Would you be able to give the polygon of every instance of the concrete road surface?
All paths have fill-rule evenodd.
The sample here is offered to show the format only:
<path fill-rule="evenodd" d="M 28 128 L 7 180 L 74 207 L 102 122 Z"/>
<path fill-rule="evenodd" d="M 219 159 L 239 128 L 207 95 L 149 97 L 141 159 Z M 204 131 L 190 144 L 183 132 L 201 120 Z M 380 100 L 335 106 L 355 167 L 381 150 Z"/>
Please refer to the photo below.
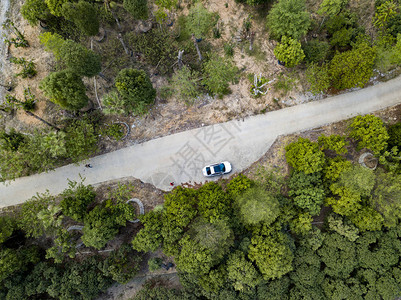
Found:
<path fill-rule="evenodd" d="M 201 171 L 203 165 L 227 160 L 233 164 L 233 172 L 242 171 L 260 158 L 270 147 L 279 135 L 285 135 L 306 130 L 353 117 L 360 114 L 365 114 L 396 105 L 401 103 L 401 76 L 390 81 L 353 92 L 331 97 L 323 100 L 295 106 L 247 118 L 243 121 L 232 121 L 220 124 L 208 126 L 160 138 L 95 157 L 87 161 L 94 167 L 89 169 L 82 166 L 68 165 L 47 173 L 43 173 L 21 178 L 5 184 L 0 184 L 0 207 L 18 204 L 23 202 L 36 194 L 48 190 L 53 194 L 58 194 L 69 185 L 67 179 L 79 181 L 80 175 L 86 178 L 85 184 L 93 184 L 129 176 L 133 176 L 164 190 L 171 190 L 170 182 L 177 184 L 190 181 L 201 182 L 205 180 Z"/>

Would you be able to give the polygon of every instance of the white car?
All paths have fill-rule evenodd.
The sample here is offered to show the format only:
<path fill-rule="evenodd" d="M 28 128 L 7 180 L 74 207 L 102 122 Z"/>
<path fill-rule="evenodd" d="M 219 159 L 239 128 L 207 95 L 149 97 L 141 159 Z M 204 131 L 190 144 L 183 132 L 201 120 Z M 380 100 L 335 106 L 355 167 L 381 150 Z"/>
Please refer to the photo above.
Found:
<path fill-rule="evenodd" d="M 232 167 L 230 163 L 226 161 L 224 162 L 218 163 L 206 166 L 202 169 L 203 174 L 204 176 L 209 177 L 221 175 L 226 174 L 232 171 Z"/>

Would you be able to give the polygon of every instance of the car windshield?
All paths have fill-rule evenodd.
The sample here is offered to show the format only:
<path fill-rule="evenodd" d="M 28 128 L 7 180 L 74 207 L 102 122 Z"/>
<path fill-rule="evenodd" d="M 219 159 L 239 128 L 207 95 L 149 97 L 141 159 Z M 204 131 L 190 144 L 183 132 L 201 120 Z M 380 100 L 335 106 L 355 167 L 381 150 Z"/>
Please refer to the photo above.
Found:
<path fill-rule="evenodd" d="M 211 171 L 209 167 L 206 167 L 206 172 L 209 176 L 211 173 Z"/>
<path fill-rule="evenodd" d="M 213 166 L 214 172 L 215 173 L 220 173 L 221 172 L 220 165 L 216 165 L 218 166 Z"/>
<path fill-rule="evenodd" d="M 223 172 L 225 171 L 225 167 L 223 163 L 220 164 L 216 166 L 213 166 L 214 172 L 214 173 L 218 173 Z"/>

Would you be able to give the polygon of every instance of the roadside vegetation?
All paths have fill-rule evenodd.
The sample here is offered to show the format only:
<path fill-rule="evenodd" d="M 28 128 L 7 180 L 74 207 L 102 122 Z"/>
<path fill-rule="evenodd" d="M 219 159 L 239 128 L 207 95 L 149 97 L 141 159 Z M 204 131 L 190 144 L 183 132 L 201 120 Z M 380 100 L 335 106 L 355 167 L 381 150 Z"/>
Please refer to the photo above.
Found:
<path fill-rule="evenodd" d="M 282 98 L 301 85 L 304 92 L 308 90 L 315 94 L 332 93 L 369 84 L 371 78 L 380 74 L 396 75 L 401 61 L 401 10 L 397 1 L 378 1 L 362 15 L 359 4 L 345 0 L 323 1 L 319 4 L 308 1 L 283 0 L 273 1 L 239 1 L 239 8 L 248 14 L 234 26 L 223 22 L 225 12 L 212 10 L 208 2 L 195 2 L 130 0 L 88 2 L 83 0 L 77 2 L 63 1 L 27 0 L 20 7 L 21 16 L 31 25 L 42 28 L 39 36 L 35 37 L 53 61 L 50 65 L 50 72 L 39 76 L 35 62 L 27 57 L 11 57 L 10 61 L 15 67 L 16 72 L 9 88 L 18 90 L 19 81 L 30 91 L 29 97 L 23 98 L 12 90 L 0 106 L 0 111 L 3 117 L 1 128 L 3 135 L 18 136 L 19 144 L 11 150 L 3 149 L 0 157 L 1 179 L 5 180 L 50 169 L 60 165 L 81 160 L 95 153 L 123 145 L 118 139 L 100 134 L 123 119 L 141 118 L 146 120 L 149 114 L 163 122 L 159 104 L 177 101 L 189 110 L 205 97 L 212 97 L 216 103 L 229 96 L 235 86 L 246 87 L 247 94 L 243 96 L 256 103 L 265 103 L 263 109 L 245 113 L 261 113 L 282 107 Z M 8 31 L 7 41 L 11 50 L 32 47 L 18 26 L 10 20 L 4 24 Z M 41 151 L 43 158 L 40 167 L 31 162 L 32 144 L 40 146 L 47 143 L 57 149 Z M 16 126 L 12 120 L 22 115 L 42 121 L 43 126 Z M 240 60 L 256 62 L 267 72 L 258 74 L 247 69 Z M 79 124 L 86 130 L 76 130 L 73 134 L 69 124 Z M 266 49 L 261 50 L 261 44 L 265 39 L 270 47 L 270 55 Z M 119 136 L 125 136 L 126 126 L 120 123 Z M 65 150 L 67 145 L 77 149 L 82 151 Z M 227 112 L 231 119 L 237 115 Z M 67 141 L 77 141 L 75 146 Z M 273 55 L 274 65 L 270 63 Z"/>
<path fill-rule="evenodd" d="M 134 191 L 131 186 L 120 184 L 101 196 L 90 186 L 75 182 L 59 196 L 39 195 L 16 208 L 5 210 L 1 216 L 0 253 L 0 294 L 2 299 L 54 298 L 59 299 L 93 299 L 115 282 L 124 283 L 135 277 L 141 267 L 140 262 L 149 259 L 149 272 L 156 272 L 162 264 L 159 252 L 173 260 L 183 289 L 175 290 L 150 281 L 133 299 L 302 299 L 311 296 L 315 299 L 367 298 L 392 299 L 398 296 L 401 285 L 401 232 L 399 228 L 401 208 L 401 169 L 399 153 L 401 131 L 398 123 L 387 128 L 378 116 L 366 115 L 351 119 L 345 135 L 321 135 L 316 142 L 301 137 L 285 147 L 285 156 L 290 168 L 289 174 L 282 174 L 272 169 L 259 168 L 251 179 L 241 174 L 230 179 L 208 183 L 196 188 L 178 186 L 164 196 L 164 203 L 138 217 L 141 225 L 128 231 L 127 222 L 137 217 L 134 207 L 126 203 Z M 349 151 L 371 154 L 362 165 L 349 160 L 347 155 Z M 109 245 L 114 245 L 111 252 L 101 253 Z M 84 229 L 70 230 L 73 225 L 82 225 Z"/>

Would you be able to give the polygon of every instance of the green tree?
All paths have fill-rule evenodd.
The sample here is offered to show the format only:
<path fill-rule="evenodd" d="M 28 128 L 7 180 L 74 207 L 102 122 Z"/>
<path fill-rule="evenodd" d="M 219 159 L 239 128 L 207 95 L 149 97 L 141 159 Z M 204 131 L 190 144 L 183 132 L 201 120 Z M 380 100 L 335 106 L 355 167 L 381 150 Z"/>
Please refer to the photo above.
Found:
<path fill-rule="evenodd" d="M 289 246 L 291 242 L 289 237 L 285 233 L 277 231 L 266 236 L 256 235 L 252 237 L 248 255 L 249 259 L 255 263 L 265 280 L 279 278 L 291 271 L 293 269 L 292 262 L 294 256 Z"/>
<path fill-rule="evenodd" d="M 191 71 L 186 65 L 184 67 L 175 72 L 172 78 L 172 86 L 176 94 L 178 99 L 183 100 L 187 103 L 191 103 L 195 97 L 199 95 L 199 74 L 195 71 Z"/>
<path fill-rule="evenodd" d="M 330 78 L 328 70 L 328 65 L 324 64 L 320 66 L 317 64 L 313 63 L 308 66 L 308 67 L 305 74 L 308 82 L 310 86 L 309 90 L 315 95 L 323 92 L 323 93 L 327 91 L 330 86 Z"/>
<path fill-rule="evenodd" d="M 353 167 L 346 170 L 342 173 L 340 177 L 339 184 L 356 193 L 362 196 L 366 197 L 370 195 L 375 183 L 375 175 L 372 170 L 366 168 L 359 165 L 354 165 Z"/>
<path fill-rule="evenodd" d="M 68 2 L 64 3 L 62 7 L 62 14 L 64 18 L 73 22 L 81 32 L 88 36 L 92 36 L 96 35 L 99 31 L 99 22 L 96 10 L 93 5 L 87 2 L 81 0 L 76 3 Z"/>
<path fill-rule="evenodd" d="M 389 148 L 396 147 L 399 149 L 401 149 L 401 123 L 395 123 L 397 124 L 390 125 L 388 129 L 388 132 L 389 138 L 387 142 L 388 142 Z"/>
<path fill-rule="evenodd" d="M 372 207 L 376 209 L 384 218 L 384 225 L 387 227 L 393 227 L 397 225 L 399 217 L 401 214 L 401 175 L 397 174 L 394 174 L 390 172 L 386 173 L 381 171 L 376 176 L 376 182 L 375 187 L 373 191 L 373 195 L 371 199 L 371 203 Z"/>
<path fill-rule="evenodd" d="M 103 113 L 108 115 L 111 114 L 128 114 L 131 112 L 124 109 L 128 108 L 126 106 L 126 100 L 122 97 L 120 97 L 117 91 L 114 90 L 104 95 L 102 99 L 103 107 Z"/>
<path fill-rule="evenodd" d="M 18 151 L 18 150 L 21 144 L 22 145 L 25 140 L 25 139 L 24 135 L 18 132 L 13 128 L 11 128 L 8 134 L 5 130 L 0 131 L 0 148 L 7 151 L 14 151 L 12 152 Z"/>
<path fill-rule="evenodd" d="M 85 186 L 82 182 L 78 183 L 73 181 L 69 181 L 69 188 L 63 191 L 62 196 L 63 197 L 60 203 L 62 210 L 64 215 L 68 216 L 77 221 L 82 221 L 87 213 L 87 209 L 88 205 L 94 201 L 96 194 L 93 189 L 92 185 Z"/>
<path fill-rule="evenodd" d="M 140 268 L 140 264 L 142 257 L 137 253 L 129 246 L 124 244 L 117 250 L 112 252 L 109 257 L 99 264 L 100 269 L 101 269 L 104 276 L 111 277 L 115 281 L 121 284 L 125 284 L 128 282 L 136 275 Z"/>
<path fill-rule="evenodd" d="M 323 0 L 319 8 L 318 13 L 322 15 L 323 14 L 328 15 L 326 16 L 332 17 L 338 15 L 347 4 L 348 2 L 348 0 Z"/>
<path fill-rule="evenodd" d="M 69 70 L 62 71 L 56 72 L 51 73 L 45 78 L 41 81 L 40 86 L 46 96 L 50 98 L 51 101 L 59 105 L 63 108 L 73 110 L 78 110 L 86 106 L 89 100 L 85 92 L 85 86 L 80 77 L 75 73 Z"/>
<path fill-rule="evenodd" d="M 331 150 L 340 155 L 345 154 L 349 151 L 345 148 L 350 144 L 345 139 L 345 137 L 337 135 L 332 135 L 328 136 L 322 135 L 318 137 L 318 143 L 322 151 L 323 150 Z"/>
<path fill-rule="evenodd" d="M 302 171 L 306 174 L 308 174 L 321 171 L 325 164 L 325 156 L 323 152 L 319 148 L 318 144 L 310 141 L 310 140 L 300 137 L 297 141 L 290 144 L 285 147 L 286 152 L 285 156 L 288 164 L 298 171 Z"/>
<path fill-rule="evenodd" d="M 211 251 L 215 256 L 220 257 L 227 251 L 229 247 L 233 245 L 234 239 L 233 232 L 225 220 L 214 220 L 212 223 L 202 218 L 200 218 L 194 222 L 188 232 L 194 241 L 200 245 Z"/>
<path fill-rule="evenodd" d="M 14 230 L 16 227 L 16 220 L 8 216 L 0 216 L 0 244 L 4 243 L 12 234 Z"/>
<path fill-rule="evenodd" d="M 161 246 L 162 240 L 161 230 L 163 226 L 162 219 L 162 215 L 160 212 L 150 211 L 144 215 L 140 216 L 140 220 L 144 227 L 135 235 L 132 241 L 132 246 L 134 250 L 145 252 L 151 251 L 155 251 Z"/>
<path fill-rule="evenodd" d="M 246 291 L 253 288 L 260 283 L 260 275 L 251 262 L 247 260 L 243 252 L 237 251 L 232 253 L 231 253 L 227 261 L 227 277 L 230 282 L 232 282 L 234 289 L 238 291 Z"/>
<path fill-rule="evenodd" d="M 147 75 L 143 70 L 131 69 L 127 68 L 120 71 L 115 79 L 115 85 L 118 91 L 125 102 L 124 105 L 124 111 L 133 111 L 137 113 L 142 113 L 146 111 L 146 107 L 150 104 L 155 100 L 156 92 L 152 85 L 151 81 Z"/>
<path fill-rule="evenodd" d="M 98 74 L 101 70 L 101 63 L 100 56 L 94 52 L 75 42 L 71 40 L 67 40 L 63 42 L 62 46 L 59 51 L 60 56 L 60 60 L 65 64 L 67 68 L 81 76 L 92 77 Z"/>
<path fill-rule="evenodd" d="M 313 40 L 306 43 L 302 44 L 302 46 L 305 56 L 305 61 L 308 63 L 313 63 L 320 64 L 324 62 L 325 61 L 328 54 L 329 48 L 330 48 L 328 43 L 324 41 L 314 40 Z"/>
<path fill-rule="evenodd" d="M 331 159 L 329 158 L 327 163 L 323 171 L 325 179 L 332 182 L 337 180 L 345 170 L 351 168 L 353 164 L 349 161 L 339 156 L 334 157 L 336 158 Z"/>
<path fill-rule="evenodd" d="M 40 20 L 41 21 L 44 22 L 49 16 L 50 12 L 47 5 L 44 0 L 26 0 L 21 7 L 21 14 L 32 26 L 36 26 Z"/>
<path fill-rule="evenodd" d="M 161 267 L 162 262 L 163 262 L 161 258 L 155 257 L 153 257 L 149 259 L 148 262 L 149 271 L 153 272 L 159 270 Z"/>
<path fill-rule="evenodd" d="M 50 204 L 54 204 L 54 198 L 48 194 L 38 194 L 22 204 L 20 209 L 17 214 L 17 220 L 18 228 L 24 231 L 25 235 L 29 237 L 37 238 L 41 236 L 45 233 L 45 229 L 42 222 L 38 217 L 39 212 L 47 208 Z"/>
<path fill-rule="evenodd" d="M 86 215 L 84 219 L 84 224 L 82 240 L 86 246 L 100 249 L 106 245 L 108 241 L 112 239 L 119 231 L 119 227 L 124 226 L 128 220 L 132 220 L 134 217 L 134 207 L 124 202 L 119 202 L 115 204 L 110 199 L 105 201 L 100 205 L 97 206 Z"/>
<path fill-rule="evenodd" d="M 295 204 L 301 208 L 307 210 L 312 215 L 319 215 L 325 196 L 325 191 L 321 177 L 321 173 L 306 174 L 303 172 L 294 172 L 291 176 L 288 186 L 289 186 L 289 196 L 293 197 Z"/>
<path fill-rule="evenodd" d="M 366 231 L 376 231 L 381 230 L 383 223 L 383 218 L 380 213 L 379 213 L 375 210 L 373 208 L 364 206 L 359 210 L 350 216 L 350 220 L 358 227 L 361 232 Z"/>
<path fill-rule="evenodd" d="M 214 18 L 213 13 L 209 12 L 203 5 L 202 3 L 198 2 L 189 9 L 188 15 L 186 18 L 186 25 L 188 32 L 195 35 L 195 37 L 200 38 L 206 36 L 210 30 L 214 25 Z"/>
<path fill-rule="evenodd" d="M 330 197 L 326 198 L 326 204 L 330 205 L 335 213 L 346 216 L 352 215 L 362 208 L 361 204 L 362 200 L 360 195 L 352 190 L 338 184 L 331 184 L 330 189 L 334 195 L 334 197 Z"/>
<path fill-rule="evenodd" d="M 56 33 L 46 32 L 39 35 L 39 40 L 40 42 L 44 47 L 46 51 L 52 52 L 56 59 L 61 59 L 61 55 L 60 53 L 65 41 L 62 36 Z"/>
<path fill-rule="evenodd" d="M 385 1 L 385 2 L 378 6 L 376 8 L 374 25 L 378 28 L 386 27 L 388 22 L 393 18 L 394 18 L 397 13 L 398 5 L 392 1 Z"/>
<path fill-rule="evenodd" d="M 358 142 L 358 151 L 365 147 L 371 150 L 377 155 L 387 147 L 387 143 L 389 136 L 385 127 L 381 119 L 372 115 L 366 115 L 364 116 L 358 116 L 354 118 L 352 122 L 349 126 L 350 131 L 349 136 Z"/>
<path fill-rule="evenodd" d="M 373 73 L 373 68 L 376 55 L 375 50 L 366 43 L 362 42 L 351 50 L 341 53 L 337 52 L 333 58 L 329 65 L 329 72 L 333 87 L 339 90 L 352 88 L 356 86 L 360 87 L 364 87 L 369 80 Z"/>
<path fill-rule="evenodd" d="M 64 130 L 65 132 L 65 143 L 68 157 L 74 162 L 77 162 L 87 158 L 96 151 L 97 147 L 97 143 L 99 138 L 96 128 L 95 124 L 91 123 L 91 120 L 86 118 L 82 118 L 78 120 L 73 120 L 68 124 Z"/>
<path fill-rule="evenodd" d="M 359 230 L 347 219 L 337 215 L 333 214 L 332 214 L 328 216 L 327 221 L 330 230 L 334 231 L 341 235 L 345 237 L 352 242 L 353 242 L 359 238 Z"/>
<path fill-rule="evenodd" d="M 237 78 L 238 68 L 234 65 L 232 61 L 226 58 L 221 57 L 213 53 L 209 58 L 210 59 L 203 64 L 203 78 L 202 83 L 206 85 L 207 89 L 211 91 L 211 92 L 220 96 L 228 92 L 229 84 L 230 82 L 234 82 Z"/>
<path fill-rule="evenodd" d="M 61 17 L 62 15 L 62 7 L 64 3 L 68 2 L 68 0 L 44 0 L 48 7 L 50 11 L 50 13 L 58 17 Z"/>
<path fill-rule="evenodd" d="M 346 238 L 336 233 L 328 234 L 327 235 L 324 240 L 321 248 L 317 250 L 317 252 L 325 266 L 324 273 L 332 277 L 347 278 L 351 273 L 357 266 L 358 264 L 355 244 L 354 244 Z"/>
<path fill-rule="evenodd" d="M 147 0 L 123 0 L 123 5 L 124 9 L 128 11 L 135 19 L 144 20 L 148 18 L 148 5 Z"/>
<path fill-rule="evenodd" d="M 286 36 L 298 40 L 307 33 L 311 23 L 309 14 L 306 9 L 304 1 L 294 0 L 280 0 L 274 4 L 269 13 L 267 17 L 267 26 L 273 38 L 279 40 L 282 36 Z"/>
<path fill-rule="evenodd" d="M 210 182 L 203 185 L 198 191 L 198 210 L 200 214 L 206 219 L 212 222 L 212 221 L 220 219 L 224 219 L 228 217 L 231 213 L 230 206 L 230 200 L 228 196 L 222 189 L 219 185 L 214 182 Z"/>
<path fill-rule="evenodd" d="M 275 47 L 274 52 L 275 55 L 278 60 L 284 62 L 286 66 L 290 68 L 294 67 L 300 63 L 301 63 L 305 56 L 301 46 L 301 43 L 295 39 L 285 36 L 281 36 L 281 42 Z"/>
<path fill-rule="evenodd" d="M 239 211 L 243 221 L 245 224 L 254 225 L 261 223 L 268 225 L 272 223 L 276 219 L 280 212 L 279 203 L 276 197 L 270 193 L 266 192 L 263 188 L 258 187 L 254 187 L 247 190 L 242 194 L 236 198 L 236 202 L 238 203 Z"/>
<path fill-rule="evenodd" d="M 227 185 L 227 193 L 233 198 L 235 198 L 240 195 L 245 191 L 253 186 L 254 182 L 243 174 L 239 174 L 239 175 L 233 178 Z"/>

